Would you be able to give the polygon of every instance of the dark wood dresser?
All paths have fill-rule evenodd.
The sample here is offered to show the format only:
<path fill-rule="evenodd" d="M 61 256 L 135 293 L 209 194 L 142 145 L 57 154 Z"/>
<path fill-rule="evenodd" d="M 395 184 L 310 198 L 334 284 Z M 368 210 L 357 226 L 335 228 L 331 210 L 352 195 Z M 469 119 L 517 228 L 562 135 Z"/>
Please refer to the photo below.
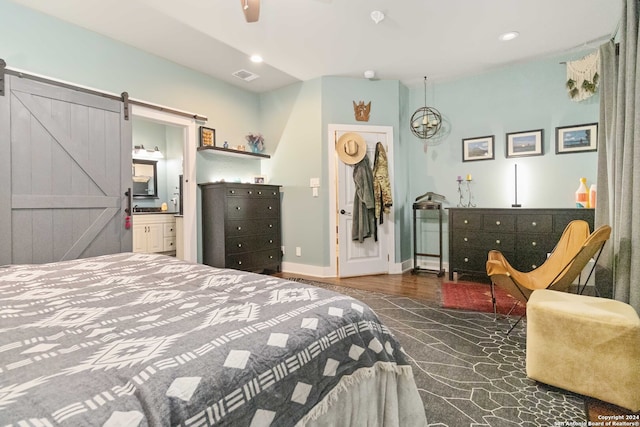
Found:
<path fill-rule="evenodd" d="M 199 185 L 202 191 L 203 263 L 211 266 L 249 271 L 281 271 L 281 218 L 279 186 L 255 184 L 225 183 L 205 183 Z"/>
<path fill-rule="evenodd" d="M 500 209 L 482 208 L 449 208 L 449 279 L 453 281 L 453 272 L 457 273 L 486 276 L 486 264 L 488 252 L 492 250 L 500 250 L 514 268 L 521 271 L 531 271 L 544 262 L 548 253 L 552 251 L 568 223 L 575 219 L 587 220 L 592 232 L 594 227 L 594 209 L 533 209 L 511 208 Z"/>

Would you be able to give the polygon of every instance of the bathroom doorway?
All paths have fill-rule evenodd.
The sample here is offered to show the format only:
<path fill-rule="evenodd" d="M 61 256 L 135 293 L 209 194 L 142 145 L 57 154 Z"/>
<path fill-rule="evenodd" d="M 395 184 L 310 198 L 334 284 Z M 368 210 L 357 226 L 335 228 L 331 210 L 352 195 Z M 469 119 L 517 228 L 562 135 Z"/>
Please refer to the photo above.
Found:
<path fill-rule="evenodd" d="M 137 105 L 132 105 L 132 112 L 133 120 L 143 120 L 165 125 L 167 129 L 167 134 L 177 135 L 177 139 L 172 137 L 165 150 L 169 153 L 177 150 L 182 152 L 182 164 L 170 166 L 168 180 L 175 178 L 175 183 L 169 181 L 168 188 L 176 188 L 171 194 L 167 191 L 166 201 L 170 208 L 177 210 L 182 209 L 181 225 L 178 229 L 179 233 L 177 245 L 181 247 L 181 258 L 188 261 L 197 262 L 197 239 L 196 184 L 196 167 L 197 127 L 195 118 L 188 117 Z M 178 180 L 182 174 L 182 183 Z M 155 146 L 145 147 L 155 149 Z"/>

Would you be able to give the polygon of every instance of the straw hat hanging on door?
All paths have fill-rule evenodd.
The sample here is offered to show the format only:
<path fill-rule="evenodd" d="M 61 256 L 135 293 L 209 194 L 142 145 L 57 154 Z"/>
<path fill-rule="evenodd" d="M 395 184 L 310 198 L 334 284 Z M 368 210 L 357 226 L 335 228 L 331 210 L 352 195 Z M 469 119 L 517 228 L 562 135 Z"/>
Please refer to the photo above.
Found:
<path fill-rule="evenodd" d="M 367 148 L 367 144 L 362 136 L 353 132 L 349 132 L 342 135 L 336 143 L 336 151 L 339 158 L 346 164 L 352 165 L 361 161 L 366 154 Z"/>

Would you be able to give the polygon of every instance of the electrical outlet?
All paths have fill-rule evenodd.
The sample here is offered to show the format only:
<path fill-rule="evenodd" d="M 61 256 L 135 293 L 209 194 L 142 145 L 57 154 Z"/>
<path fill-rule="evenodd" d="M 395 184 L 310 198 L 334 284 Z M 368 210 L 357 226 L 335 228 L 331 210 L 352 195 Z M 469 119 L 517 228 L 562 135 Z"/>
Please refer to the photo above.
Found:
<path fill-rule="evenodd" d="M 296 247 L 296 256 L 299 256 L 297 257 L 301 256 L 301 247 Z"/>

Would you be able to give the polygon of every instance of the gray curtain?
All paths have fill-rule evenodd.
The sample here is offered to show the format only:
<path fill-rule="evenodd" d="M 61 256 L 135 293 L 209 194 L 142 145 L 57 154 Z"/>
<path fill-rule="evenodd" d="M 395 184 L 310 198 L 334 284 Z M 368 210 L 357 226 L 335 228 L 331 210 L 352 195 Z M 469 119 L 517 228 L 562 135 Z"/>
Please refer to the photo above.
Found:
<path fill-rule="evenodd" d="M 615 51 L 615 45 L 612 41 L 600 47 L 601 65 L 600 106 L 597 184 L 598 188 L 596 211 L 596 225 L 607 224 L 612 225 L 612 234 L 599 261 L 596 281 L 599 293 L 629 303 L 640 313 L 640 85 L 637 81 L 640 77 L 639 34 L 639 10 L 640 0 L 625 0 L 619 30 L 619 56 Z"/>

